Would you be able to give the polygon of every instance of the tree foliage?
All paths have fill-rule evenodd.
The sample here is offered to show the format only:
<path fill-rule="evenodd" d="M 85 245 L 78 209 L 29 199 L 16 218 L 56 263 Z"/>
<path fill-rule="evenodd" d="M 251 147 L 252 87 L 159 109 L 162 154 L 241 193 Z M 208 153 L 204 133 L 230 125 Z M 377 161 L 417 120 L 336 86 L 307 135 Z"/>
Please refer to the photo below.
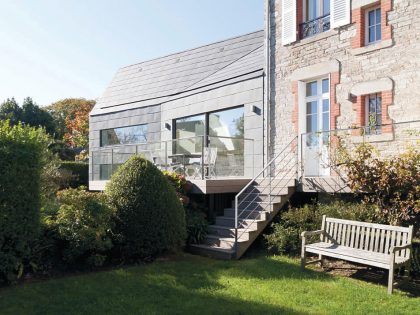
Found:
<path fill-rule="evenodd" d="M 15 125 L 20 122 L 28 125 L 34 127 L 44 127 L 49 135 L 53 135 L 55 132 L 55 125 L 53 117 L 45 110 L 37 105 L 33 101 L 30 97 L 26 97 L 21 108 L 14 98 L 8 99 L 0 105 L 0 119 L 9 120 L 11 125 Z"/>
<path fill-rule="evenodd" d="M 71 147 L 87 148 L 88 144 L 89 128 L 89 114 L 96 102 L 93 100 L 88 100 L 81 98 L 69 98 L 54 103 L 46 107 L 46 109 L 53 117 L 56 123 L 56 129 L 60 138 L 63 138 Z"/>

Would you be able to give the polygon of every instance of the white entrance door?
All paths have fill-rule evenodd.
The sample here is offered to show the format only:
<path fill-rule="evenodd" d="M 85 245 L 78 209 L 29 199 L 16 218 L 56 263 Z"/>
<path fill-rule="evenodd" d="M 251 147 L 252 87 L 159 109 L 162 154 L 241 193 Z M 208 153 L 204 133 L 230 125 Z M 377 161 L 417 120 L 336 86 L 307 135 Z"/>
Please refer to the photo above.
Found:
<path fill-rule="evenodd" d="M 306 83 L 306 89 L 305 106 L 304 110 L 300 111 L 304 115 L 305 127 L 303 139 L 304 151 L 304 164 L 305 176 L 330 176 L 329 161 L 329 133 L 326 131 L 330 130 L 330 91 L 329 78 L 321 78 L 323 79 L 314 80 Z"/>

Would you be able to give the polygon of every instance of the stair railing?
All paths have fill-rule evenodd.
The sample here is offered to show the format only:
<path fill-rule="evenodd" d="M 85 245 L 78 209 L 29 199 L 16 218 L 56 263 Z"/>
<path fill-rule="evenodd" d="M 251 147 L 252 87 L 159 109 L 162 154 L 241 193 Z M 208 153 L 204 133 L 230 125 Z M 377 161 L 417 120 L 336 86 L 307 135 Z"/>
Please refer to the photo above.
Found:
<path fill-rule="evenodd" d="M 242 236 L 257 219 L 257 216 L 246 226 L 239 233 L 239 220 L 247 220 L 256 212 L 262 212 L 271 207 L 273 203 L 273 199 L 278 194 L 273 192 L 278 189 L 282 189 L 288 187 L 288 180 L 293 179 L 297 179 L 298 171 L 298 158 L 297 154 L 298 136 L 295 136 L 288 144 L 284 146 L 256 176 L 235 196 L 235 241 L 234 245 L 236 257 L 238 253 L 238 241 Z M 259 202 L 261 195 L 268 195 L 268 200 L 263 204 Z M 259 179 L 263 185 L 267 179 L 268 182 L 265 186 L 258 184 Z M 249 212 L 246 216 L 241 218 L 245 211 Z M 283 180 L 287 180 L 287 184 L 283 185 Z M 273 179 L 278 182 L 273 185 Z M 243 202 L 248 202 L 247 206 Z"/>

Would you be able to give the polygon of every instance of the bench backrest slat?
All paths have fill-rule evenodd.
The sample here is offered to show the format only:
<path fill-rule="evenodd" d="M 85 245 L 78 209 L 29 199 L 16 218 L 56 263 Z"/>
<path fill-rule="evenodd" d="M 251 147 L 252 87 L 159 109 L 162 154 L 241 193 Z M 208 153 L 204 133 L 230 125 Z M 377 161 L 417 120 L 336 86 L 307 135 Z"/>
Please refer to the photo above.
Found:
<path fill-rule="evenodd" d="M 404 227 L 370 223 L 332 218 L 323 217 L 322 226 L 321 228 L 326 231 L 326 235 L 321 237 L 321 241 L 332 243 L 354 248 L 375 252 L 384 253 L 388 254 L 390 250 L 393 246 L 400 246 L 412 243 L 412 227 Z M 404 250 L 397 253 L 397 256 L 408 257 L 410 253 L 410 250 Z"/>

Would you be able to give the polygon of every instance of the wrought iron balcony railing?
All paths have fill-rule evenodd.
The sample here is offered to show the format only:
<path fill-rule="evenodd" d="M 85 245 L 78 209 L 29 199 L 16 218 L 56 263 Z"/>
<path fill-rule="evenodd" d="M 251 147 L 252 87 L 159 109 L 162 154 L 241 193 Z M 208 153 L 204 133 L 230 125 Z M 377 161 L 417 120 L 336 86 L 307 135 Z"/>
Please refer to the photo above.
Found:
<path fill-rule="evenodd" d="M 300 24 L 299 31 L 300 35 L 300 39 L 302 39 L 321 33 L 329 30 L 330 28 L 330 14 L 305 22 Z"/>

